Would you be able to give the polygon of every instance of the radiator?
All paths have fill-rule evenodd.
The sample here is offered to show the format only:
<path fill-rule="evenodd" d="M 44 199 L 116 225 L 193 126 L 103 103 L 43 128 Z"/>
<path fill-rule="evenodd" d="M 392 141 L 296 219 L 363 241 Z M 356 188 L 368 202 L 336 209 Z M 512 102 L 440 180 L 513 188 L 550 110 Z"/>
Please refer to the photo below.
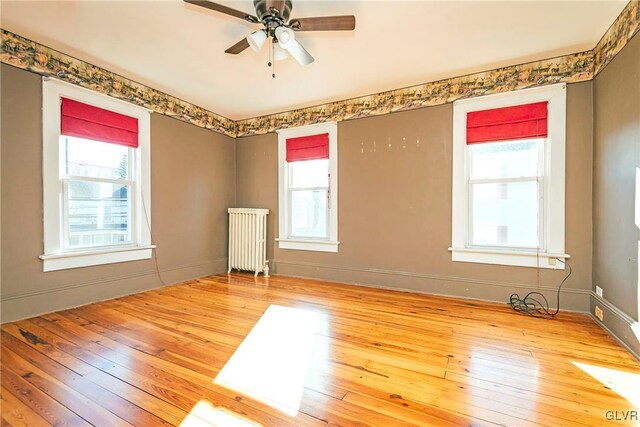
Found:
<path fill-rule="evenodd" d="M 256 277 L 261 271 L 267 278 L 269 274 L 268 263 L 266 259 L 266 234 L 268 209 L 229 208 L 229 243 L 228 272 L 231 272 L 232 269 L 254 271 Z"/>

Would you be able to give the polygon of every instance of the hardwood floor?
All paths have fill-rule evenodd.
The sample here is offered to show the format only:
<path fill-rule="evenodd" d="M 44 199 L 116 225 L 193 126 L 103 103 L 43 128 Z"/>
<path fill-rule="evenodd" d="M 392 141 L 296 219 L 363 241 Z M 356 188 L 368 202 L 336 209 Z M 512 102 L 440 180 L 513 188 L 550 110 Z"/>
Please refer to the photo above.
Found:
<path fill-rule="evenodd" d="M 268 279 L 235 274 L 220 275 L 22 321 L 2 325 L 1 373 L 2 425 L 119 425 L 247 426 L 404 425 L 603 425 L 607 416 L 617 418 L 618 425 L 635 425 L 632 410 L 639 410 L 640 364 L 585 315 L 562 313 L 557 320 L 534 319 L 514 313 L 505 305 L 274 276 Z"/>

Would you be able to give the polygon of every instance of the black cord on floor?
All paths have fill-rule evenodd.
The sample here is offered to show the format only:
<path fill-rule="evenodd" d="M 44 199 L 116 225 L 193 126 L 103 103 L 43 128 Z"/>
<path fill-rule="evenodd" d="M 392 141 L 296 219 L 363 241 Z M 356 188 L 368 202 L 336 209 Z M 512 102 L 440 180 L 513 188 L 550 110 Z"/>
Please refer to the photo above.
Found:
<path fill-rule="evenodd" d="M 510 297 L 509 305 L 517 312 L 523 313 L 538 318 L 554 318 L 560 311 L 560 296 L 561 288 L 572 273 L 572 269 L 570 265 L 558 258 L 555 258 L 560 262 L 561 262 L 569 268 L 569 271 L 560 284 L 557 290 L 557 307 L 555 311 L 551 310 L 547 299 L 542 293 L 535 291 L 526 294 L 524 298 L 520 298 L 518 294 L 514 293 Z"/>

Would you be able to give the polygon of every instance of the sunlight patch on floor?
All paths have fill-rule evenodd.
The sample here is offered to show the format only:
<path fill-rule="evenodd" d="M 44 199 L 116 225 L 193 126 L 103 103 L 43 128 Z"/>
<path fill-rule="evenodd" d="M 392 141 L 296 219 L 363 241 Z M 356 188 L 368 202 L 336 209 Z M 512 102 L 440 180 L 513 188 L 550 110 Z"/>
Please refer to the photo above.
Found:
<path fill-rule="evenodd" d="M 612 390 L 625 399 L 637 408 L 640 408 L 640 374 L 633 373 L 614 369 L 597 366 L 578 362 L 571 362 L 576 366 Z"/>
<path fill-rule="evenodd" d="M 312 354 L 320 315 L 313 311 L 275 305 L 271 304 L 214 380 L 215 384 L 221 385 L 251 397 L 292 416 L 297 415 L 301 403 L 305 380 Z"/>
<path fill-rule="evenodd" d="M 260 427 L 261 424 L 242 418 L 238 415 L 224 408 L 217 408 L 209 402 L 205 400 L 199 400 L 182 422 L 179 427 L 210 427 L 214 426 L 218 427 Z"/>

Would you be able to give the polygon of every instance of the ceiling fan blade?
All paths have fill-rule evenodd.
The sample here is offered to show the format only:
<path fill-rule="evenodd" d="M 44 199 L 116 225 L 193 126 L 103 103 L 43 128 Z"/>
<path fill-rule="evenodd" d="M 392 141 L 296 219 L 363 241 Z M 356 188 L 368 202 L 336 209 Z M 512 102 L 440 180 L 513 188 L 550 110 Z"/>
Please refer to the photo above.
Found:
<path fill-rule="evenodd" d="M 351 15 L 345 16 L 332 16 L 322 17 L 300 18 L 292 19 L 288 25 L 295 31 L 349 31 L 355 29 L 355 16 Z"/>
<path fill-rule="evenodd" d="M 243 51 L 250 46 L 247 40 L 247 38 L 243 38 L 237 43 L 232 46 L 226 50 L 225 49 L 225 53 L 234 54 L 238 54 Z"/>
<path fill-rule="evenodd" d="M 195 5 L 239 18 L 252 23 L 256 23 L 259 22 L 258 18 L 250 14 L 216 3 L 204 0 L 183 0 L 187 3 Z"/>
<path fill-rule="evenodd" d="M 307 65 L 315 61 L 314 59 L 304 47 L 296 40 L 291 40 L 287 45 L 285 49 L 302 65 Z"/>

